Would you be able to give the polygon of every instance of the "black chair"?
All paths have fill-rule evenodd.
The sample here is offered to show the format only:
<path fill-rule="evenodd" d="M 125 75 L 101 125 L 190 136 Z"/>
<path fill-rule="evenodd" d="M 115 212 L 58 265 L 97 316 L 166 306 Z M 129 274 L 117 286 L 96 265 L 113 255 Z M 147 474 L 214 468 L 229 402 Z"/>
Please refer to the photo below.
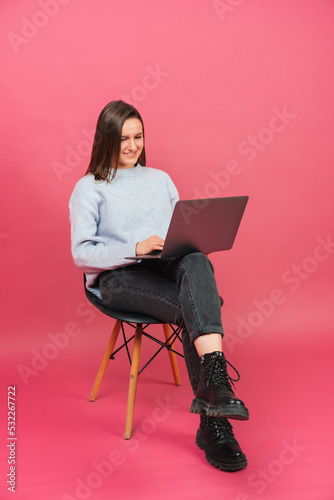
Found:
<path fill-rule="evenodd" d="M 126 416 L 125 431 L 124 435 L 125 439 L 130 439 L 132 431 L 132 427 L 138 376 L 158 354 L 162 349 L 167 348 L 175 383 L 176 385 L 180 385 L 180 378 L 177 363 L 176 355 L 183 357 L 183 355 L 173 349 L 173 344 L 177 337 L 180 341 L 180 327 L 175 327 L 149 316 L 135 313 L 128 313 L 112 310 L 105 306 L 100 299 L 86 288 L 86 280 L 84 279 L 86 297 L 99 311 L 116 320 L 101 364 L 89 399 L 92 403 L 95 399 L 110 360 L 122 349 L 125 348 L 127 352 L 131 367 L 127 409 Z M 139 371 L 139 366 L 142 337 L 144 336 L 160 345 L 158 349 L 144 366 Z M 148 334 L 145 330 L 152 324 L 162 324 L 165 338 L 164 342 Z M 130 338 L 126 338 L 124 324 L 134 328 L 135 332 Z M 121 328 L 123 336 L 123 343 L 118 349 L 114 350 Z M 132 360 L 131 358 L 128 345 L 134 339 L 132 355 Z"/>

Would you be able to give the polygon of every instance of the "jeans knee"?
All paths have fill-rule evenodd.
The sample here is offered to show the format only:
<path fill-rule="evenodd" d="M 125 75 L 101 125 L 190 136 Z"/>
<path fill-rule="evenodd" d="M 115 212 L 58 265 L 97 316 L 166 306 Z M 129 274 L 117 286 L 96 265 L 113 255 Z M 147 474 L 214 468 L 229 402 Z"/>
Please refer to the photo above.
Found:
<path fill-rule="evenodd" d="M 194 252 L 189 254 L 188 254 L 183 257 L 182 260 L 183 264 L 185 262 L 192 262 L 196 263 L 203 262 L 210 262 L 209 258 L 204 254 L 201 252 Z"/>
<path fill-rule="evenodd" d="M 187 255 L 182 258 L 182 266 L 188 268 L 188 265 L 191 269 L 193 268 L 197 270 L 198 270 L 205 267 L 210 269 L 210 271 L 213 271 L 213 266 L 209 258 L 204 254 L 200 252 L 195 252 Z"/>

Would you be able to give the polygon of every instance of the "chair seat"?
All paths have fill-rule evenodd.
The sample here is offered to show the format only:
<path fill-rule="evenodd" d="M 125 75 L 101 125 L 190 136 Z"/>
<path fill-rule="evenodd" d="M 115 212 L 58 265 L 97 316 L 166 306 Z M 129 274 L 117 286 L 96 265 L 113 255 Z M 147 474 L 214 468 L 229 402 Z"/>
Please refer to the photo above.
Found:
<path fill-rule="evenodd" d="M 127 323 L 148 324 L 163 324 L 164 322 L 150 316 L 138 313 L 134 313 L 118 311 L 110 308 L 103 304 L 102 300 L 86 288 L 86 283 L 85 286 L 85 293 L 88 300 L 98 309 L 105 314 L 113 318 Z"/>

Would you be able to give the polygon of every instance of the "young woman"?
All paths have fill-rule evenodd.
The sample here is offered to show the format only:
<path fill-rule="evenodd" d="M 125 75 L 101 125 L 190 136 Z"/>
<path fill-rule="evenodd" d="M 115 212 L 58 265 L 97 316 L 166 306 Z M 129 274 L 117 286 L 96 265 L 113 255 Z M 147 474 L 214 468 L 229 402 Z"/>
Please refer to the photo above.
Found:
<path fill-rule="evenodd" d="M 124 258 L 133 255 L 144 255 L 162 249 L 173 210 L 178 198 L 178 192 L 169 176 L 163 171 L 146 167 L 143 121 L 139 113 L 133 106 L 121 101 L 113 101 L 103 109 L 98 119 L 90 163 L 85 176 L 78 181 L 70 199 L 70 212 L 73 260 L 85 274 L 87 287 L 113 309 L 136 312 L 151 315 L 165 322 L 182 326 L 182 339 L 187 369 L 195 397 L 191 405 L 191 412 L 200 414 L 200 423 L 196 438 L 196 445 L 203 450 L 209 463 L 223 470 L 232 471 L 243 469 L 248 463 L 235 437 L 228 418 L 244 420 L 248 419 L 248 411 L 243 402 L 234 395 L 222 348 L 221 300 L 218 291 L 211 262 L 205 255 L 199 252 L 176 258 L 133 261 Z"/>

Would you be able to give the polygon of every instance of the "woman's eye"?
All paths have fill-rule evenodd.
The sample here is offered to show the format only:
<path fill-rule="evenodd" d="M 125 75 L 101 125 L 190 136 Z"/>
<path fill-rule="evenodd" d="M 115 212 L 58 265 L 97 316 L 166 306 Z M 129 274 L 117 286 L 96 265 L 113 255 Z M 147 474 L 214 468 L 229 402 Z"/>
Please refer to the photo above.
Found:
<path fill-rule="evenodd" d="M 140 136 L 136 136 L 135 139 L 141 139 L 144 137 Z M 121 138 L 121 142 L 123 142 L 127 140 L 127 138 Z"/>

